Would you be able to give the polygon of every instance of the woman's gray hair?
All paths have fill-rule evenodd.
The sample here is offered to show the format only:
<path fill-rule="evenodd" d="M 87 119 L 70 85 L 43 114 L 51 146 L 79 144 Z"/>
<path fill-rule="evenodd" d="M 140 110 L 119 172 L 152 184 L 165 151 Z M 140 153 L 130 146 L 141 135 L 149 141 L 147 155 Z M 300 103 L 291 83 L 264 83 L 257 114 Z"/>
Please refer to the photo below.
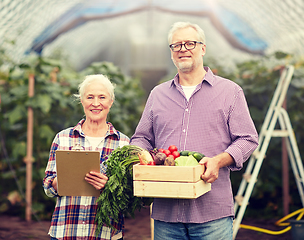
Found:
<path fill-rule="evenodd" d="M 88 85 L 92 84 L 90 83 L 94 83 L 98 82 L 104 86 L 107 90 L 110 95 L 111 98 L 114 102 L 115 98 L 114 89 L 115 88 L 114 84 L 110 81 L 108 77 L 102 74 L 97 74 L 95 75 L 90 75 L 86 76 L 82 83 L 79 84 L 78 89 L 78 94 L 74 94 L 74 96 L 80 100 L 84 97 L 85 91 Z"/>
<path fill-rule="evenodd" d="M 173 34 L 178 30 L 190 27 L 197 31 L 198 36 L 198 40 L 203 42 L 206 45 L 205 33 L 204 32 L 197 24 L 195 24 L 188 22 L 177 22 L 173 24 L 168 34 L 168 43 L 171 44 L 172 44 L 172 42 Z"/>

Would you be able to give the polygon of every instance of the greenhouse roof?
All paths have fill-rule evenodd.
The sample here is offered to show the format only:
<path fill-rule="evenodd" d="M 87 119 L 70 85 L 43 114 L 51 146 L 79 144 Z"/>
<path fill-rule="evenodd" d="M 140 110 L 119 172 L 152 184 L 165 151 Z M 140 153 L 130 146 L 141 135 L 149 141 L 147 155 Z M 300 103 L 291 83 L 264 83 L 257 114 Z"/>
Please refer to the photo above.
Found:
<path fill-rule="evenodd" d="M 199 24 L 204 30 L 206 35 L 207 55 L 224 62 L 228 60 L 237 61 L 257 55 L 269 54 L 280 51 L 297 55 L 304 55 L 304 45 L 302 39 L 304 39 L 304 0 L 257 0 L 253 1 L 243 0 L 130 0 L 0 0 L 0 47 L 4 48 L 15 61 L 20 61 L 29 54 L 34 52 L 46 56 L 54 56 L 59 54 L 67 58 L 70 63 L 77 69 L 81 69 L 95 61 L 110 61 L 127 71 L 138 69 L 158 69 L 167 68 L 171 63 L 167 40 L 167 33 L 171 25 L 177 21 L 188 21 Z M 9 43 L 14 40 L 14 45 Z"/>

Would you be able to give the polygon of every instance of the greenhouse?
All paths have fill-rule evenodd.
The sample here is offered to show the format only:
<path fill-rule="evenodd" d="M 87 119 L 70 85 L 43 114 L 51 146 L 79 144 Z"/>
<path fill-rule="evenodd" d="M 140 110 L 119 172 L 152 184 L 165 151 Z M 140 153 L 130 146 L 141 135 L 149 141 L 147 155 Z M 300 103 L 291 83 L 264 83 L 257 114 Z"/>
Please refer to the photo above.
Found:
<path fill-rule="evenodd" d="M 66 57 L 71 65 L 78 70 L 85 68 L 92 62 L 99 61 L 109 61 L 120 67 L 127 74 L 134 74 L 139 71 L 148 72 L 152 70 L 162 77 L 175 66 L 171 63 L 167 40 L 167 33 L 171 25 L 177 21 L 188 21 L 198 23 L 206 32 L 207 56 L 214 58 L 228 68 L 236 62 L 257 56 L 273 53 L 279 51 L 300 56 L 304 55 L 303 37 L 304 33 L 303 18 L 303 1 L 298 0 L 278 1 L 253 1 L 195 0 L 187 4 L 183 1 L 134 0 L 130 1 L 98 1 L 94 0 L 82 1 L 16 1 L 2 0 L 1 5 L 1 18 L 0 45 L 6 49 L 8 54 L 14 61 L 19 62 L 29 54 L 36 53 L 46 57 L 50 57 L 59 54 Z M 12 40 L 15 44 L 9 44 Z"/>
<path fill-rule="evenodd" d="M 115 101 L 108 116 L 109 121 L 120 131 L 132 137 L 143 112 L 148 96 L 154 87 L 173 78 L 178 71 L 172 61 L 168 40 L 168 31 L 175 22 L 189 22 L 198 24 L 206 34 L 204 65 L 210 67 L 213 73 L 233 81 L 243 89 L 252 118 L 260 137 L 267 140 L 266 147 L 261 139 L 259 153 L 265 151 L 263 156 L 252 155 L 240 172 L 230 172 L 234 196 L 244 193 L 247 188 L 243 182 L 252 161 L 260 160 L 261 166 L 249 170 L 257 170 L 251 193 L 243 197 L 249 201 L 245 208 L 235 199 L 236 217 L 235 240 L 257 232 L 257 236 L 277 236 L 269 239 L 295 239 L 295 229 L 281 225 L 272 227 L 274 232 L 254 230 L 241 224 L 251 219 L 268 220 L 275 222 L 294 213 L 299 214 L 291 217 L 299 221 L 304 212 L 297 212 L 304 207 L 304 174 L 303 170 L 304 142 L 304 0 L 234 0 L 161 0 L 0 0 L 0 167 L 1 171 L 0 204 L 0 215 L 17 216 L 26 221 L 49 222 L 56 202 L 46 196 L 41 185 L 44 177 L 51 145 L 56 133 L 77 123 L 83 116 L 82 106 L 73 98 L 81 81 L 89 74 L 105 74 L 115 85 Z M 135 239 L 148 239 L 153 238 L 150 210 L 146 210 L 144 218 L 137 221 L 146 222 L 147 232 Z M 126 229 L 131 228 L 131 219 L 126 218 Z M 124 239 L 132 239 L 130 234 L 127 230 Z M 0 226 L 0 237 L 7 238 Z M 14 238 L 26 237 L 21 231 Z M 44 236 L 49 237 L 47 228 Z M 277 133 L 270 136 L 269 131 Z"/>

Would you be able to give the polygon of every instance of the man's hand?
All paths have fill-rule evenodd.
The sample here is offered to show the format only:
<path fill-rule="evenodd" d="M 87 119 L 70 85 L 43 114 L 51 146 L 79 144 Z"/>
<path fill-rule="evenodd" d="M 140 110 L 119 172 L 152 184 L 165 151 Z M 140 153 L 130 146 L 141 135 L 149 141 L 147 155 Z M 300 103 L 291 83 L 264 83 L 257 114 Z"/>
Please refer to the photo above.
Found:
<path fill-rule="evenodd" d="M 205 182 L 209 183 L 213 183 L 218 177 L 219 173 L 219 169 L 223 167 L 228 166 L 234 163 L 234 161 L 233 159 L 228 153 L 224 152 L 212 158 L 206 157 L 202 158 L 202 160 L 198 163 L 205 166 L 205 170 L 201 177 Z"/>
<path fill-rule="evenodd" d="M 201 176 L 202 180 L 203 180 L 208 183 L 212 183 L 218 178 L 219 168 L 218 164 L 214 158 L 205 157 L 198 163 L 205 166 L 205 170 L 204 172 Z"/>
<path fill-rule="evenodd" d="M 92 171 L 88 173 L 87 173 L 85 177 L 85 180 L 93 186 L 94 186 L 95 189 L 99 190 L 103 189 L 108 179 L 109 178 L 105 175 L 99 172 L 96 172 Z"/>

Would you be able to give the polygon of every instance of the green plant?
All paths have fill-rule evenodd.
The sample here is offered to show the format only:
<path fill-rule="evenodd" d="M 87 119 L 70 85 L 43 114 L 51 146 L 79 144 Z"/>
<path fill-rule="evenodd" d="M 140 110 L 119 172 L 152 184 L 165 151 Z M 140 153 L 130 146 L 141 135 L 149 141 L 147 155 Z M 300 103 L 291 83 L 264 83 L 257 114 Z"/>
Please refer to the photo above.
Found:
<path fill-rule="evenodd" d="M 116 128 L 130 137 L 131 137 L 134 132 L 141 114 L 143 107 L 144 92 L 141 85 L 140 79 L 135 78 L 131 78 L 127 76 L 123 75 L 119 68 L 113 64 L 108 62 L 97 62 L 92 64 L 80 73 L 83 77 L 90 74 L 98 74 L 100 73 L 105 75 L 116 85 L 115 90 L 115 101 L 108 116 L 109 120 Z"/>
<path fill-rule="evenodd" d="M 144 93 L 139 79 L 134 79 L 123 75 L 117 66 L 107 62 L 94 63 L 82 71 L 77 72 L 67 66 L 64 61 L 31 56 L 22 64 L 16 64 L 8 57 L 4 50 L 0 49 L 0 95 L 1 99 L 0 110 L 0 146 L 0 212 L 23 215 L 25 204 L 23 200 L 13 205 L 7 200 L 8 196 L 16 196 L 16 189 L 20 192 L 25 191 L 25 164 L 23 160 L 26 154 L 27 110 L 29 106 L 33 108 L 34 114 L 33 177 L 33 211 L 41 218 L 50 219 L 54 206 L 54 200 L 47 197 L 44 193 L 41 185 L 48 157 L 51 141 L 57 132 L 67 127 L 75 125 L 83 116 L 81 104 L 74 100 L 73 95 L 77 90 L 78 83 L 83 80 L 85 75 L 100 73 L 107 75 L 116 85 L 116 100 L 110 112 L 108 120 L 118 129 L 130 137 L 133 133 L 143 110 Z M 244 90 L 251 114 L 258 131 L 261 127 L 278 81 L 281 67 L 288 63 L 295 65 L 295 72 L 287 95 L 287 110 L 295 133 L 301 156 L 304 156 L 304 149 L 300 147 L 304 144 L 304 62 L 283 53 L 276 54 L 238 63 L 235 69 L 229 71 L 222 66 L 218 65 L 215 60 L 210 59 L 205 63 L 217 74 L 237 82 Z M 270 217 L 282 215 L 282 193 L 281 138 L 271 140 L 271 141 L 256 184 L 250 200 L 250 204 L 244 215 L 258 217 Z M 301 207 L 300 197 L 295 183 L 292 171 L 290 169 L 290 187 L 291 211 Z M 232 172 L 231 177 L 234 193 L 237 192 L 246 164 L 241 172 Z M 33 98 L 28 98 L 28 79 L 30 73 L 35 75 L 35 94 Z"/>
<path fill-rule="evenodd" d="M 242 62 L 237 64 L 236 71 L 227 73 L 221 66 L 216 66 L 216 61 L 211 61 L 211 68 L 220 75 L 232 80 L 239 84 L 243 88 L 252 117 L 258 132 L 260 131 L 262 125 L 276 87 L 280 77 L 282 68 L 287 64 L 294 64 L 295 70 L 287 95 L 287 109 L 296 137 L 301 156 L 304 156 L 304 149 L 300 147 L 304 144 L 304 129 L 303 125 L 304 119 L 304 107 L 303 103 L 304 99 L 304 63 L 300 60 L 295 60 L 289 55 L 282 53 L 274 53 L 276 54 L 253 60 Z M 246 209 L 245 216 L 260 217 L 266 217 L 282 216 L 282 206 L 283 202 L 282 193 L 282 152 L 281 154 L 282 143 L 281 138 L 273 138 L 271 140 L 256 183 L 249 201 L 249 205 Z M 299 194 L 295 182 L 293 172 L 289 169 L 290 201 L 291 210 L 295 210 L 302 207 Z M 247 161 L 240 172 L 232 172 L 231 177 L 234 193 L 236 194 L 244 172 L 247 166 Z"/>
<path fill-rule="evenodd" d="M 1 81 L 0 85 L 1 105 L 0 120 L 1 124 L 0 128 L 2 140 L 0 155 L 1 182 L 0 191 L 0 211 L 5 212 L 11 211 L 12 207 L 21 215 L 23 215 L 25 203 L 21 202 L 19 207 L 13 206 L 7 201 L 7 197 L 16 187 L 16 181 L 21 187 L 21 192 L 25 192 L 25 164 L 23 160 L 26 155 L 27 134 L 27 108 L 32 107 L 34 114 L 33 143 L 33 174 L 32 178 L 33 186 L 32 194 L 33 210 L 40 218 L 49 218 L 54 206 L 54 199 L 47 198 L 42 189 L 42 181 L 48 158 L 51 143 L 56 133 L 65 128 L 76 125 L 79 120 L 84 117 L 82 106 L 72 97 L 77 91 L 78 84 L 84 79 L 85 75 L 97 73 L 102 73 L 108 76 L 116 85 L 116 100 L 113 106 L 108 120 L 120 131 L 130 136 L 133 132 L 139 119 L 143 102 L 143 91 L 140 84 L 140 80 L 126 77 L 111 63 L 104 62 L 100 63 L 95 63 L 79 73 L 65 66 L 63 61 L 32 56 L 22 64 L 17 65 L 11 62 L 6 62 L 6 71 L 0 70 Z M 34 97 L 28 97 L 28 79 L 31 74 L 35 77 Z"/>

